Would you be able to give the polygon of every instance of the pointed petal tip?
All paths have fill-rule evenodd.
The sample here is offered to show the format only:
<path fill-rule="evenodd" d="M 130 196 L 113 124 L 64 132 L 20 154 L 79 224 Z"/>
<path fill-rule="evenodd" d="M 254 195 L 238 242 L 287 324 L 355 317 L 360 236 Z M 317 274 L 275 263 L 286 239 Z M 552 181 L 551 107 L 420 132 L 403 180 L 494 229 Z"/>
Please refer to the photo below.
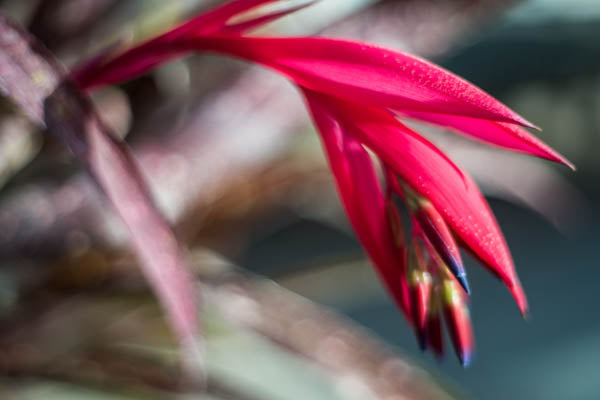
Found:
<path fill-rule="evenodd" d="M 542 131 L 542 128 L 534 124 L 523 117 L 517 114 L 516 119 L 515 117 L 515 122 L 522 126 L 533 129 L 540 132 Z"/>
<path fill-rule="evenodd" d="M 524 319 L 529 319 L 529 308 L 528 303 L 525 292 L 522 286 L 518 281 L 510 287 L 510 291 L 513 296 L 522 315 Z"/>
<path fill-rule="evenodd" d="M 571 162 L 568 160 L 564 158 L 561 161 L 560 159 L 560 163 L 564 165 L 570 169 L 574 172 L 578 171 L 577 170 L 577 167 Z"/>
<path fill-rule="evenodd" d="M 242 35 L 248 31 L 266 24 L 308 7 L 321 0 L 304 0 L 304 2 L 288 8 L 274 11 L 260 16 L 232 24 L 228 23 L 219 33 L 237 34 Z M 276 0 L 266 0 L 261 2 L 267 4 L 276 2 Z M 237 19 L 241 16 L 237 15 Z M 253 11 L 251 8 L 250 13 Z M 241 14 L 243 17 L 244 13 Z"/>
<path fill-rule="evenodd" d="M 556 152 L 551 149 L 549 149 L 549 150 L 544 156 L 540 156 L 540 157 L 545 158 L 549 160 L 563 165 L 567 167 L 573 171 L 576 171 L 577 169 L 575 165 L 565 157 L 560 154 L 561 153 Z"/>
<path fill-rule="evenodd" d="M 536 154 L 538 157 L 545 158 L 563 165 L 569 168 L 574 171 L 576 170 L 575 165 L 565 157 L 548 146 L 542 143 L 541 144 L 541 153 Z M 522 117 L 518 116 L 516 123 L 522 126 L 533 129 L 539 132 L 543 132 L 542 128 L 541 128 L 530 122 Z"/>
<path fill-rule="evenodd" d="M 460 285 L 469 296 L 471 293 L 470 285 L 469 285 L 466 272 L 463 265 L 461 261 L 454 258 L 451 258 L 448 263 L 448 268 L 452 273 L 452 274 L 456 279 Z"/>
<path fill-rule="evenodd" d="M 464 290 L 469 296 L 471 293 L 470 286 L 467 279 L 466 274 L 464 271 L 455 275 L 459 283 Z"/>
<path fill-rule="evenodd" d="M 464 369 L 470 366 L 472 361 L 472 357 L 473 355 L 472 351 L 468 350 L 460 353 L 458 355 L 459 360 Z"/>

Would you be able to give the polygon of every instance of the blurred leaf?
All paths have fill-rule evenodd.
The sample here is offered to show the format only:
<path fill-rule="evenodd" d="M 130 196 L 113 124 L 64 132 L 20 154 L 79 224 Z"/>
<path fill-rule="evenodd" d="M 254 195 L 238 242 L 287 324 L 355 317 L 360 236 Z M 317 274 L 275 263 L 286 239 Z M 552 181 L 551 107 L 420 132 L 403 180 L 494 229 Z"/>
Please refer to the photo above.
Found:
<path fill-rule="evenodd" d="M 347 320 L 268 281 L 250 277 L 230 269 L 204 276 L 206 343 L 207 386 L 203 387 L 183 378 L 176 365 L 177 349 L 152 298 L 136 290 L 114 287 L 110 289 L 72 295 L 57 293 L 33 296 L 25 306 L 30 310 L 11 321 L 2 321 L 6 329 L 0 331 L 0 374 L 11 379 L 0 380 L 0 393 L 17 393 L 26 399 L 37 399 L 38 393 L 68 397 L 100 396 L 107 389 L 118 398 L 148 399 L 161 398 L 190 399 L 203 393 L 211 399 L 248 400 L 363 400 L 399 397 L 409 400 L 432 399 L 447 400 L 453 398 L 425 372 L 408 360 L 394 353 L 369 333 Z"/>
<path fill-rule="evenodd" d="M 169 225 L 155 207 L 135 162 L 126 147 L 115 139 L 113 135 L 99 119 L 89 100 L 64 78 L 64 72 L 54 59 L 34 38 L 0 15 L 0 90 L 18 104 L 28 116 L 59 138 L 96 180 L 107 196 L 129 229 L 134 248 L 142 262 L 142 270 L 160 299 L 171 321 L 173 330 L 179 337 L 186 361 L 196 374 L 201 367 L 202 358 L 199 340 L 195 294 L 190 275 L 177 240 Z"/>

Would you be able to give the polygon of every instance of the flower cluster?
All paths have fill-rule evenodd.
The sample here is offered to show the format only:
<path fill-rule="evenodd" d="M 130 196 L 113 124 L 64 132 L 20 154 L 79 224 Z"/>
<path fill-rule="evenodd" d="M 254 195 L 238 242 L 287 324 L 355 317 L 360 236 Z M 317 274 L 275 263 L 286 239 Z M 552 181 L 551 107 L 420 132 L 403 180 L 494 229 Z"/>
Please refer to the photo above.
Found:
<path fill-rule="evenodd" d="M 315 37 L 258 37 L 249 35 L 248 31 L 302 7 L 296 7 L 258 15 L 247 12 L 278 0 L 235 0 L 189 21 L 157 37 L 117 55 L 106 52 L 74 69 L 71 77 L 81 89 L 122 82 L 140 75 L 174 57 L 197 51 L 211 51 L 258 63 L 287 77 L 298 86 L 320 134 L 342 203 L 355 232 L 388 290 L 414 329 L 422 347 L 430 347 L 438 356 L 443 354 L 441 323 L 442 313 L 459 359 L 465 366 L 470 361 L 474 343 L 467 304 L 469 287 L 458 245 L 473 255 L 508 287 L 523 314 L 527 313 L 527 301 L 507 246 L 494 217 L 474 182 L 431 143 L 401 122 L 403 118 L 425 121 L 507 149 L 572 165 L 522 127 L 536 127 L 480 89 L 436 65 L 411 55 L 358 42 Z M 402 201 L 406 205 L 411 221 L 411 238 L 405 238 L 398 204 Z M 381 183 L 374 160 L 367 149 L 375 155 L 384 173 L 385 185 Z"/>

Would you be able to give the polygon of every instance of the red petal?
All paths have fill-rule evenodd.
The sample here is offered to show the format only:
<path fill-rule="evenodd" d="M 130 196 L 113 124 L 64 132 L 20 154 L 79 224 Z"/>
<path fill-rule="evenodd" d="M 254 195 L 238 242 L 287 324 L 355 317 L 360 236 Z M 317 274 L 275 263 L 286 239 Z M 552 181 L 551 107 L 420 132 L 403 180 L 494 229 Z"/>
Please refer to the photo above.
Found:
<path fill-rule="evenodd" d="M 404 248 L 405 238 L 404 230 L 402 224 L 402 220 L 399 212 L 394 202 L 391 191 L 387 191 L 386 197 L 386 201 L 388 214 L 388 223 L 392 232 L 394 238 L 394 242 L 397 248 L 402 249 Z"/>
<path fill-rule="evenodd" d="M 305 96 L 314 121 L 320 132 L 322 140 L 336 183 L 339 194 L 352 226 L 359 240 L 371 258 L 382 280 L 407 319 L 410 320 L 410 300 L 405 278 L 405 269 L 403 251 L 395 246 L 393 235 L 387 221 L 385 198 L 369 155 L 358 141 L 348 134 L 314 92 L 304 91 Z"/>
<path fill-rule="evenodd" d="M 275 2 L 279 0 L 235 0 L 229 2 L 214 9 L 199 15 L 160 36 L 164 40 L 186 37 L 193 34 L 204 34 L 213 33 L 219 31 L 234 17 L 240 14 L 262 5 Z"/>
<path fill-rule="evenodd" d="M 487 266 L 504 281 L 511 291 L 523 313 L 527 311 L 527 303 L 516 274 L 511 256 L 503 236 L 491 211 L 475 184 L 469 176 L 459 173 L 443 154 L 430 143 L 386 113 L 369 107 L 361 107 L 329 98 L 329 107 L 335 110 L 336 116 L 351 128 L 351 134 L 369 147 L 407 183 L 420 194 L 429 199 L 461 241 Z"/>
<path fill-rule="evenodd" d="M 407 278 L 411 296 L 412 312 L 415 329 L 422 349 L 425 349 L 426 339 L 426 331 L 428 318 L 431 292 L 432 292 L 433 280 L 425 265 L 422 252 L 415 240 L 410 248 L 407 264 Z"/>
<path fill-rule="evenodd" d="M 460 289 L 455 281 L 450 279 L 445 279 L 441 286 L 441 299 L 444 311 L 445 321 L 458 357 L 463 365 L 466 366 L 470 363 L 474 347 L 474 339 L 469 311 Z"/>
<path fill-rule="evenodd" d="M 444 345 L 442 333 L 442 326 L 441 322 L 440 311 L 439 288 L 436 287 L 430 298 L 429 312 L 427 324 L 427 343 L 437 358 L 440 359 L 444 356 Z"/>
<path fill-rule="evenodd" d="M 392 192 L 397 194 L 402 200 L 405 200 L 403 190 L 401 184 L 392 168 L 388 164 L 383 163 L 384 174 L 386 182 L 388 192 Z"/>
<path fill-rule="evenodd" d="M 532 127 L 533 125 L 482 90 L 440 67 L 414 56 L 369 45 L 363 43 L 323 38 L 288 38 L 208 37 L 207 33 L 216 33 L 223 25 L 223 16 L 217 18 L 210 14 L 195 19 L 127 52 L 96 72 L 99 76 L 78 77 L 77 81 L 82 88 L 105 83 L 113 83 L 129 79 L 146 71 L 156 65 L 180 54 L 195 50 L 211 50 L 240 57 L 269 66 L 286 75 L 300 85 L 319 92 L 371 105 L 378 105 L 394 109 L 445 113 L 510 122 Z M 201 29 L 196 24 L 207 17 L 207 25 Z"/>
<path fill-rule="evenodd" d="M 456 132 L 502 147 L 515 151 L 536 156 L 561 163 L 573 169 L 575 168 L 568 160 L 526 130 L 512 124 L 480 119 L 444 114 L 439 114 L 427 112 L 420 112 L 406 111 L 401 113 L 411 118 L 450 128 Z"/>
<path fill-rule="evenodd" d="M 533 125 L 485 92 L 457 76 L 432 63 L 411 55 L 358 42 L 313 37 L 289 38 L 215 37 L 199 37 L 187 44 L 181 43 L 185 47 L 223 52 L 266 65 L 281 72 L 300 85 L 313 90 L 356 102 L 387 107 L 392 109 L 434 112 L 459 115 L 503 121 L 533 127 Z"/>

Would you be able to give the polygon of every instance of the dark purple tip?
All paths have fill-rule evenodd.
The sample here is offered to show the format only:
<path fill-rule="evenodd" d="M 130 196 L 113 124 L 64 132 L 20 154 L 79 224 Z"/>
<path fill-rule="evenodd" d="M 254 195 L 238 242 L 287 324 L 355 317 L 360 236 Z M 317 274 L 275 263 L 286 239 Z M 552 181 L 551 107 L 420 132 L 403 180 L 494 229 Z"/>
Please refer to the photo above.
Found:
<path fill-rule="evenodd" d="M 427 337 L 425 333 L 424 332 L 420 332 L 417 328 L 416 334 L 420 350 L 424 353 L 427 349 Z"/>
<path fill-rule="evenodd" d="M 442 363 L 444 361 L 444 357 L 445 357 L 443 353 L 438 352 L 434 352 L 435 359 L 436 359 L 438 363 Z"/>
<path fill-rule="evenodd" d="M 459 258 L 453 256 L 447 245 L 435 227 L 430 221 L 429 219 L 424 219 L 423 221 L 419 221 L 421 226 L 425 233 L 428 239 L 452 273 L 457 279 L 467 294 L 470 294 L 470 288 L 466 276 L 466 272 Z"/>
<path fill-rule="evenodd" d="M 469 284 L 466 276 L 466 272 L 462 271 L 461 273 L 455 274 L 456 278 L 467 294 L 470 295 L 471 293 Z"/>
<path fill-rule="evenodd" d="M 465 368 L 469 367 L 472 361 L 472 353 L 471 351 L 467 351 L 461 354 L 459 353 L 458 355 L 461 365 Z"/>

